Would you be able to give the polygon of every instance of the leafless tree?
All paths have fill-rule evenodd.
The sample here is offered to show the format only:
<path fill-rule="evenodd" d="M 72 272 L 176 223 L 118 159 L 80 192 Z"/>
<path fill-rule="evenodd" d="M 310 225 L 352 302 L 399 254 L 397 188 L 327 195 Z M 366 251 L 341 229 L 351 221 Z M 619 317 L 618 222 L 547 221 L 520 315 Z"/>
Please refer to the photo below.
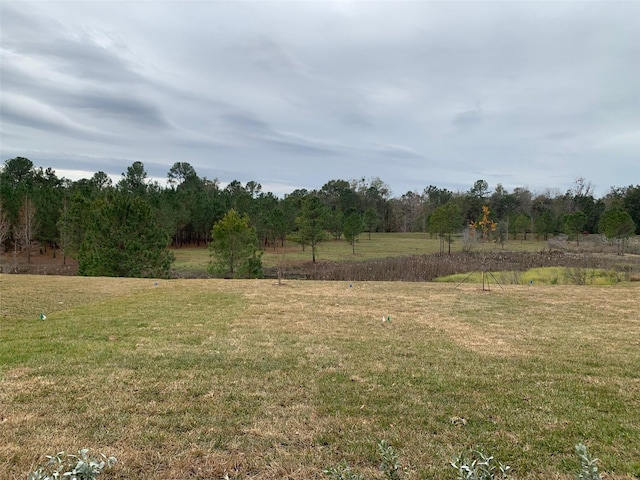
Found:
<path fill-rule="evenodd" d="M 575 178 L 573 192 L 575 196 L 593 196 L 594 187 L 592 183 L 588 181 L 583 177 Z"/>
<path fill-rule="evenodd" d="M 0 257 L 2 257 L 4 250 L 4 244 L 8 236 L 10 229 L 10 222 L 6 212 L 1 203 L 0 204 Z M 1 262 L 0 264 L 0 272 L 1 270 Z"/>
<path fill-rule="evenodd" d="M 30 263 L 31 259 L 31 244 L 37 229 L 37 223 L 35 218 L 36 210 L 30 197 L 26 196 L 24 201 L 20 209 L 18 222 L 16 226 L 14 235 L 16 239 L 16 244 L 20 240 L 24 243 L 27 254 L 27 263 Z"/>

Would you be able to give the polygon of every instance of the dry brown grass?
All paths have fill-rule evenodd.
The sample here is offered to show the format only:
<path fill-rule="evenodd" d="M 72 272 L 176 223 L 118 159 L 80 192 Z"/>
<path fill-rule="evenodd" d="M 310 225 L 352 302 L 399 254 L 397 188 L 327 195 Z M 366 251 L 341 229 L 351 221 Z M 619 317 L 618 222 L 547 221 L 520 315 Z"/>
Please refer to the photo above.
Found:
<path fill-rule="evenodd" d="M 485 292 L 477 285 L 365 282 L 321 282 L 288 281 L 279 287 L 274 281 L 174 280 L 169 281 L 0 275 L 0 337 L 2 341 L 0 407 L 0 478 L 24 478 L 28 469 L 47 453 L 87 447 L 119 458 L 114 478 L 177 479 L 204 478 L 297 479 L 323 478 L 322 469 L 344 459 L 367 473 L 377 469 L 375 443 L 383 437 L 396 446 L 409 470 L 406 478 L 453 478 L 446 463 L 458 450 L 480 444 L 514 467 L 518 478 L 571 478 L 574 470 L 573 444 L 584 439 L 614 478 L 630 478 L 640 455 L 640 321 L 638 315 L 640 284 L 610 287 L 512 286 Z M 47 322 L 37 320 L 40 310 L 48 314 Z"/>

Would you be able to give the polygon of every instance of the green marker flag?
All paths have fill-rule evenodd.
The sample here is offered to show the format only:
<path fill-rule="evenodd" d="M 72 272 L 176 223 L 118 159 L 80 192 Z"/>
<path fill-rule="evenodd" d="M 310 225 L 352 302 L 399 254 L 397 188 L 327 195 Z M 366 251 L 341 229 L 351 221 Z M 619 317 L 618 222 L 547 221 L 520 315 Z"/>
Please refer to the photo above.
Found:
<path fill-rule="evenodd" d="M 40 320 L 44 321 L 44 319 L 45 321 L 47 317 L 46 316 L 44 313 L 41 313 L 40 316 Z"/>

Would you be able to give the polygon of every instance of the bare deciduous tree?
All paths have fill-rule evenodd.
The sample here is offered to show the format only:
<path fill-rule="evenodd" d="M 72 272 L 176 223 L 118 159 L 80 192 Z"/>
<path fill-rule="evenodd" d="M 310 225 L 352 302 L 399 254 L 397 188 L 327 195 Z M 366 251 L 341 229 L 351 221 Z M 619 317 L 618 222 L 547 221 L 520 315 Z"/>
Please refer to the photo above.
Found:
<path fill-rule="evenodd" d="M 26 196 L 22 205 L 20 208 L 18 222 L 16 226 L 14 235 L 16 239 L 16 244 L 20 240 L 24 243 L 27 254 L 27 263 L 30 263 L 31 259 L 31 243 L 37 229 L 36 214 L 36 210 L 30 197 Z"/>
<path fill-rule="evenodd" d="M 0 259 L 4 252 L 4 244 L 8 236 L 10 229 L 10 223 L 6 210 L 0 202 Z M 1 261 L 0 264 L 0 271 L 2 271 L 1 268 Z"/>

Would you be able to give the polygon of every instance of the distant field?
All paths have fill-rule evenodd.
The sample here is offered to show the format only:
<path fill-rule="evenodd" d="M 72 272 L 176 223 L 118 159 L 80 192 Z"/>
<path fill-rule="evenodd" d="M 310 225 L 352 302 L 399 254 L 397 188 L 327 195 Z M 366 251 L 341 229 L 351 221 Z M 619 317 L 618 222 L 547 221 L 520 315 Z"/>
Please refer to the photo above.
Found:
<path fill-rule="evenodd" d="M 351 245 L 344 240 L 329 240 L 318 245 L 317 260 L 334 262 L 347 261 L 358 261 L 401 256 L 430 254 L 439 252 L 439 240 L 422 233 L 373 233 L 370 241 L 366 232 L 355 245 L 355 254 L 353 254 Z M 209 260 L 209 250 L 204 246 L 200 248 L 184 248 L 172 250 L 176 257 L 174 269 L 181 274 L 204 274 Z M 266 268 L 275 266 L 279 262 L 283 262 L 285 266 L 303 262 L 311 262 L 311 251 L 309 246 L 303 251 L 299 245 L 292 243 L 287 243 L 283 253 L 282 249 L 266 248 L 263 257 L 263 264 Z M 547 247 L 546 242 L 531 240 L 524 242 L 519 240 L 508 242 L 504 248 L 513 251 L 538 251 Z M 475 250 L 502 250 L 501 246 L 493 243 L 482 245 L 477 245 Z M 451 248 L 452 253 L 462 251 L 462 242 L 455 238 Z"/>
<path fill-rule="evenodd" d="M 0 275 L 0 479 L 20 479 L 47 454 L 86 448 L 119 458 L 113 479 L 220 479 L 227 473 L 231 479 L 321 479 L 323 469 L 343 460 L 372 477 L 378 465 L 375 443 L 384 438 L 399 451 L 409 479 L 456 478 L 448 460 L 463 449 L 479 446 L 513 467 L 516 479 L 571 479 L 577 471 L 573 444 L 585 442 L 611 480 L 640 477 L 640 283 L 611 286 L 512 286 L 483 293 L 477 283 L 454 284 L 386 282 L 288 282 L 278 287 L 273 281 L 177 280 L 119 279 L 16 275 Z"/>

